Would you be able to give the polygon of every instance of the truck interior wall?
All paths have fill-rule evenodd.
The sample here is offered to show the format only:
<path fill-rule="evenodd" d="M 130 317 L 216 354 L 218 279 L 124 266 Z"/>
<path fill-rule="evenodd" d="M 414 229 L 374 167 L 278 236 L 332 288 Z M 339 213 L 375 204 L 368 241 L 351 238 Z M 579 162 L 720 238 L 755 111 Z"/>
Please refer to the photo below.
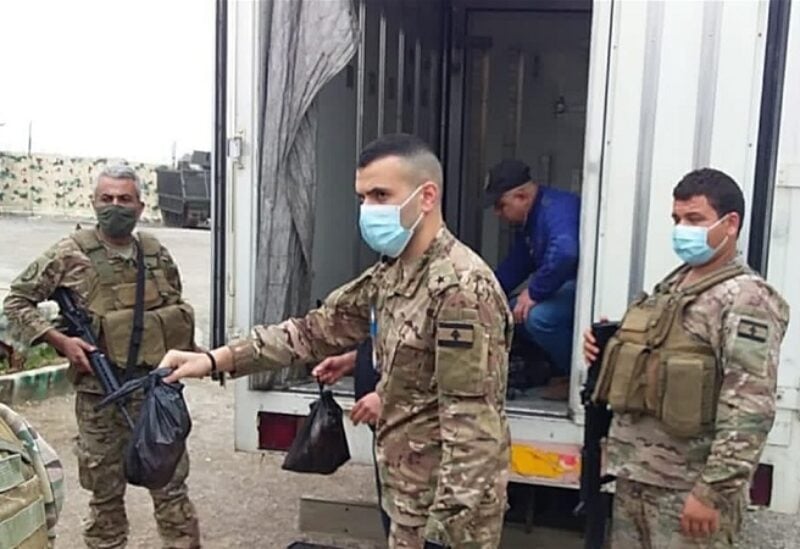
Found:
<path fill-rule="evenodd" d="M 351 243 L 358 237 L 357 230 L 358 211 L 353 189 L 353 176 L 355 169 L 356 147 L 355 139 L 356 103 L 354 68 L 352 64 L 324 87 L 317 99 L 318 124 L 317 129 L 317 170 L 318 178 L 316 204 L 314 219 L 315 224 L 312 254 L 312 274 L 311 297 L 313 303 L 325 297 L 331 290 L 352 277 L 355 258 L 355 248 Z"/>
<path fill-rule="evenodd" d="M 474 179 L 474 187 L 480 192 L 487 169 L 503 158 L 516 157 L 530 164 L 534 178 L 541 183 L 580 194 L 582 168 L 591 16 L 589 12 L 503 11 L 470 11 L 468 15 L 468 36 L 483 38 L 489 46 L 486 132 L 483 153 L 485 164 L 478 174 L 467 172 L 466 177 Z M 482 209 L 480 215 L 482 220 L 481 255 L 494 267 L 505 254 L 510 235 L 507 226 L 501 225 L 492 210 Z"/>
<path fill-rule="evenodd" d="M 438 108 L 440 48 L 438 33 L 441 8 L 438 3 L 418 1 L 399 2 L 390 1 L 368 1 L 365 8 L 364 93 L 362 119 L 357 121 L 358 58 L 354 58 L 349 65 L 326 86 L 317 98 L 318 121 L 317 150 L 318 182 L 312 267 L 312 299 L 319 299 L 372 264 L 378 256 L 363 243 L 358 232 L 358 207 L 353 188 L 357 154 L 356 125 L 361 123 L 363 144 L 367 143 L 381 135 L 400 131 L 413 132 L 435 146 L 438 142 Z"/>

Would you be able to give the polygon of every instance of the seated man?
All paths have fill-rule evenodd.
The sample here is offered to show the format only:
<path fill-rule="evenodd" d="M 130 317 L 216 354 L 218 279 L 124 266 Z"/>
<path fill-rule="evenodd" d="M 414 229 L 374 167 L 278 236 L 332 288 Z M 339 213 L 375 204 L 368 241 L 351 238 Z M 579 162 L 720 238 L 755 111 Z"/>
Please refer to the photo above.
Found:
<path fill-rule="evenodd" d="M 571 193 L 542 186 L 531 179 L 529 167 L 519 160 L 504 160 L 490 170 L 485 191 L 485 206 L 492 206 L 500 218 L 517 228 L 509 254 L 494 272 L 508 296 L 527 278 L 527 286 L 511 303 L 515 321 L 521 329 L 516 331 L 544 350 L 550 360 L 552 376 L 544 397 L 555 400 L 564 400 L 568 397 L 576 281 L 579 251 L 580 198 Z"/>

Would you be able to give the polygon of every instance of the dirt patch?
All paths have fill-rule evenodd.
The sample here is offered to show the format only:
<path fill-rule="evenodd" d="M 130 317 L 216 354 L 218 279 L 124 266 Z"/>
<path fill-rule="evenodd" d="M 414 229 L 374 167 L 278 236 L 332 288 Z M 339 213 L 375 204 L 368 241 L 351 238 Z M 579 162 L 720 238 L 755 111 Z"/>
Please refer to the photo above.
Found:
<path fill-rule="evenodd" d="M 341 539 L 303 536 L 297 529 L 299 501 L 303 495 L 331 498 L 374 500 L 373 470 L 368 466 L 346 465 L 330 477 L 294 474 L 280 470 L 282 456 L 235 452 L 233 441 L 233 385 L 222 388 L 208 381 L 190 381 L 186 393 L 194 424 L 189 440 L 191 471 L 189 478 L 190 495 L 198 510 L 204 547 L 221 549 L 235 547 L 268 548 L 286 547 L 293 541 L 302 539 L 344 547 L 367 548 L 375 545 Z M 77 431 L 74 415 L 74 397 L 68 396 L 17 407 L 56 449 L 65 465 L 67 498 L 58 529 L 57 547 L 71 548 L 83 546 L 81 534 L 81 519 L 87 514 L 89 493 L 79 487 L 76 460 L 73 449 Z M 131 531 L 129 547 L 151 549 L 160 545 L 148 492 L 130 486 L 126 499 Z"/>

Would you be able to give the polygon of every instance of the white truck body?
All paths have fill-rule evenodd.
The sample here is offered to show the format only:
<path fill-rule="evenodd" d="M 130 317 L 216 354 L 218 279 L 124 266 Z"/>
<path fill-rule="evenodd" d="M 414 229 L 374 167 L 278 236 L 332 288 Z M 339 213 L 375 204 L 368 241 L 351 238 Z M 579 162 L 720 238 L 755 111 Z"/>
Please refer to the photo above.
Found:
<path fill-rule="evenodd" d="M 576 488 L 580 466 L 583 414 L 578 394 L 586 373 L 579 351 L 580 332 L 598 317 L 619 318 L 632 295 L 655 284 L 677 261 L 671 250 L 671 190 L 680 177 L 693 168 L 708 166 L 722 169 L 742 185 L 749 208 L 755 208 L 757 185 L 772 185 L 767 209 L 747 211 L 740 249 L 747 257 L 751 230 L 760 223 L 768 243 L 767 279 L 785 296 L 794 311 L 800 311 L 800 285 L 792 282 L 800 267 L 800 219 L 792 216 L 800 207 L 800 9 L 791 12 L 780 118 L 774 181 L 756 180 L 759 148 L 764 146 L 764 74 L 772 3 L 763 1 L 668 2 L 586 1 L 566 13 L 552 2 L 531 1 L 481 2 L 470 0 L 438 3 L 449 18 L 451 34 L 430 57 L 436 68 L 450 53 L 448 66 L 439 71 L 446 84 L 439 113 L 422 109 L 419 97 L 429 65 L 402 60 L 394 64 L 395 78 L 414 80 L 413 118 L 399 112 L 394 126 L 381 116 L 378 131 L 411 130 L 424 126 L 432 137 L 435 125 L 442 129 L 434 143 L 446 146 L 447 184 L 469 187 L 460 180 L 474 179 L 508 149 L 494 145 L 491 129 L 497 111 L 487 87 L 495 77 L 494 51 L 472 35 L 487 32 L 495 45 L 503 38 L 491 25 L 504 25 L 505 17 L 554 18 L 548 25 L 564 24 L 565 35 L 571 19 L 585 18 L 588 34 L 581 43 L 587 63 L 581 82 L 551 95 L 569 110 L 563 128 L 580 128 L 582 155 L 572 149 L 541 161 L 561 172 L 562 184 L 582 195 L 581 250 L 576 309 L 575 347 L 569 403 L 562 407 L 532 406 L 527 409 L 509 401 L 509 418 L 514 447 L 513 481 Z M 379 104 L 391 109 L 392 42 L 405 39 L 393 54 L 406 50 L 423 31 L 391 20 L 392 2 L 369 2 L 358 13 L 377 22 L 377 53 L 368 30 L 349 74 L 332 80 L 318 98 L 320 121 L 317 135 L 321 178 L 314 249 L 321 257 L 314 270 L 316 290 L 326 291 L 354 275 L 370 261 L 358 244 L 352 183 L 355 153 L 371 136 L 356 100 L 370 96 L 370 63 L 377 62 Z M 259 13 L 255 2 L 230 2 L 228 135 L 240 139 L 241 151 L 229 161 L 227 248 L 228 336 L 244 334 L 255 323 L 252 307 L 256 257 L 258 110 L 255 62 L 260 35 Z M 792 321 L 784 342 L 778 380 L 778 414 L 761 462 L 771 467 L 770 508 L 785 512 L 800 511 L 800 417 L 800 351 L 797 319 Z M 304 416 L 316 394 L 299 388 L 259 390 L 245 379 L 236 381 L 235 439 L 237 450 L 259 451 L 258 413 Z M 557 53 L 515 58 L 528 68 L 518 70 L 515 155 L 530 160 L 521 138 L 536 110 L 523 101 L 536 105 L 538 91 L 520 92 L 537 61 L 545 72 Z M 372 435 L 368 429 L 345 423 L 354 461 L 372 462 Z M 463 208 L 453 207 L 452 192 L 445 207 L 448 224 L 460 234 L 470 234 L 470 219 Z M 503 232 L 487 216 L 475 232 L 502 240 Z M 336 164 L 324 151 L 341 146 L 344 140 L 352 156 Z M 337 396 L 345 410 L 354 404 L 345 391 Z M 570 170 L 561 168 L 558 161 L 578 155 Z M 329 254 L 349 255 L 342 265 Z M 486 252 L 495 263 L 500 251 L 493 249 Z M 561 125 L 547 135 L 556 142 Z M 405 16 L 419 4 L 406 2 Z M 477 96 L 490 105 L 481 111 Z M 470 65 L 481 70 L 463 75 Z M 467 143 L 466 134 L 482 138 Z M 331 251 L 338 238 L 342 249 Z M 534 160 L 547 156 L 536 150 Z"/>

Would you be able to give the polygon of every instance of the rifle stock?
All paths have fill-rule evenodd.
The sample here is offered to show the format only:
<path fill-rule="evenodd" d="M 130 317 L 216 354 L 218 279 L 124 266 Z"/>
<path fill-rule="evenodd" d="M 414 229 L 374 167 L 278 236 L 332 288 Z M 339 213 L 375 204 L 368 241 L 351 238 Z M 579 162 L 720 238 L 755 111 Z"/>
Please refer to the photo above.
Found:
<path fill-rule="evenodd" d="M 592 398 L 598 378 L 606 345 L 619 327 L 619 322 L 599 322 L 592 325 L 592 330 L 600 351 L 596 360 L 591 363 L 584 386 L 581 392 L 581 399 L 585 410 L 584 441 L 581 453 L 580 503 L 574 512 L 586 515 L 584 542 L 584 549 L 602 549 L 606 538 L 606 520 L 608 513 L 608 498 L 601 493 L 602 484 L 612 480 L 611 476 L 601 477 L 602 465 L 602 453 L 601 440 L 607 436 L 612 417 L 612 413 L 605 402 L 594 402 Z"/>
<path fill-rule="evenodd" d="M 117 392 L 120 388 L 120 384 L 114 372 L 114 366 L 108 358 L 99 348 L 97 337 L 92 330 L 91 319 L 87 313 L 75 303 L 71 290 L 63 287 L 58 287 L 51 297 L 58 304 L 61 315 L 67 323 L 69 335 L 80 338 L 94 347 L 94 351 L 86 353 L 93 373 L 98 380 L 106 396 Z M 117 406 L 131 429 L 133 429 L 134 423 L 127 410 L 123 401 L 117 401 Z"/>

